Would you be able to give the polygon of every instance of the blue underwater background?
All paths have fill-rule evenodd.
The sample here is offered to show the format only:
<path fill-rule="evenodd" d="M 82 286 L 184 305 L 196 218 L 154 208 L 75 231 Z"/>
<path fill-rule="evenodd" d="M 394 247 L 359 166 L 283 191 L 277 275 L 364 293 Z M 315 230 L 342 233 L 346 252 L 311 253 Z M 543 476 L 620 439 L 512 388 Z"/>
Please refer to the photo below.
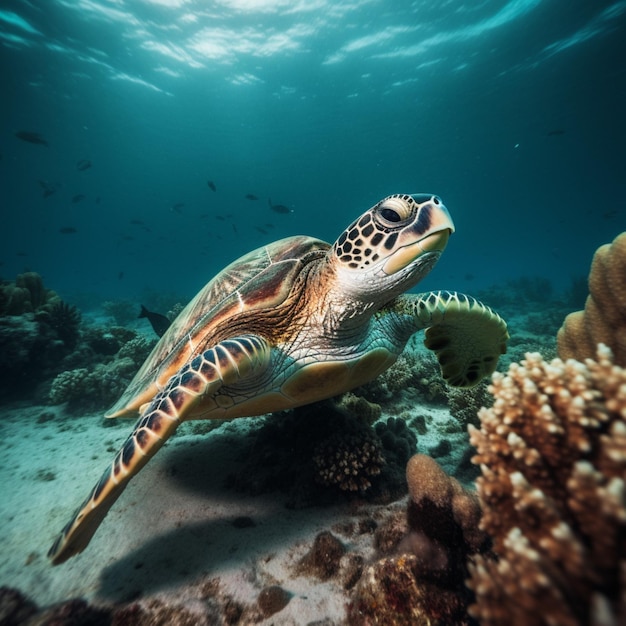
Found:
<path fill-rule="evenodd" d="M 1 277 L 8 279 L 27 269 L 40 272 L 46 285 L 71 301 L 76 294 L 140 299 L 143 289 L 173 292 L 189 298 L 228 261 L 261 244 L 290 234 L 309 234 L 332 242 L 353 218 L 390 193 L 426 191 L 442 196 L 458 229 L 426 287 L 470 290 L 524 276 L 548 277 L 557 291 L 567 288 L 572 278 L 586 275 L 592 253 L 626 226 L 626 89 L 624 29 L 626 2 L 520 0 L 478 2 L 296 2 L 237 0 L 214 2 L 163 0 L 129 2 L 52 0 L 45 3 L 5 0 L 0 9 L 2 88 L 0 127 Z M 15 137 L 17 131 L 37 132 L 47 144 L 33 144 Z M 268 199 L 294 210 L 280 215 L 269 208 Z"/>
<path fill-rule="evenodd" d="M 0 0 L 0 503 L 0 623 L 26 623 L 33 615 L 62 624 L 261 624 L 265 626 L 415 624 L 406 581 L 414 581 L 428 623 L 491 626 L 513 623 L 470 611 L 476 596 L 469 570 L 476 561 L 496 566 L 498 533 L 480 527 L 480 479 L 492 470 L 476 440 L 497 395 L 487 379 L 468 391 L 444 385 L 438 364 L 417 333 L 392 369 L 342 398 L 255 418 L 187 421 L 125 491 L 83 553 L 54 568 L 46 555 L 56 536 L 127 438 L 132 426 L 127 420 L 104 420 L 177 312 L 223 267 L 246 252 L 282 237 L 304 233 L 333 243 L 354 219 L 389 194 L 427 192 L 441 196 L 457 227 L 436 267 L 413 291 L 454 290 L 473 295 L 503 315 L 511 337 L 497 368 L 502 372 L 536 351 L 534 376 L 553 382 L 557 332 L 567 314 L 584 307 L 593 252 L 626 230 L 626 0 L 35 0 Z M 564 577 L 546 555 L 547 591 L 566 589 L 555 611 L 572 611 L 574 622 L 555 617 L 521 575 L 510 585 L 483 585 L 482 611 L 503 605 L 493 589 L 512 591 L 511 612 L 530 605 L 538 623 L 576 624 L 579 615 L 609 606 L 624 620 L 624 580 L 617 566 L 599 570 L 586 551 L 580 580 Z M 548 476 L 557 507 L 570 483 L 560 469 Z M 447 493 L 444 507 L 423 493 L 426 484 Z M 623 446 L 626 440 L 616 424 L 614 438 L 587 447 Z M 616 534 L 622 550 L 605 551 L 623 564 L 623 516 Z M 549 441 L 537 456 L 572 452 Z M 614 481 L 604 495 L 617 498 L 624 482 Z M 335 470 L 340 461 L 355 470 L 350 479 Z M 600 391 L 586 395 L 595 417 Z M 149 321 L 138 315 L 142 304 L 155 314 Z M 527 478 L 535 496 L 546 485 Z M 584 505 L 600 511 L 584 490 Z M 543 529 L 540 513 L 528 526 Z M 566 509 L 565 526 L 576 516 Z"/>

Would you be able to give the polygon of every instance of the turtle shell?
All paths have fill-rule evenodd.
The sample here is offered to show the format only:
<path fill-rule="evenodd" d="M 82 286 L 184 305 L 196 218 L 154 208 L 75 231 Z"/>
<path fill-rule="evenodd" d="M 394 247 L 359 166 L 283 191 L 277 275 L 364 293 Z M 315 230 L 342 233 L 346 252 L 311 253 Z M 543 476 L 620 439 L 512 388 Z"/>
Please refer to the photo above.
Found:
<path fill-rule="evenodd" d="M 275 309 L 285 302 L 303 268 L 324 258 L 330 246 L 321 240 L 305 236 L 296 236 L 283 239 L 257 249 L 231 263 L 209 282 L 179 314 L 154 348 L 121 397 L 109 411 L 106 417 L 114 417 L 134 415 L 142 405 L 149 401 L 185 363 L 227 336 L 228 323 L 236 317 L 249 322 L 236 324 L 237 329 L 234 334 L 255 333 L 254 317 L 247 314 L 264 309 Z"/>

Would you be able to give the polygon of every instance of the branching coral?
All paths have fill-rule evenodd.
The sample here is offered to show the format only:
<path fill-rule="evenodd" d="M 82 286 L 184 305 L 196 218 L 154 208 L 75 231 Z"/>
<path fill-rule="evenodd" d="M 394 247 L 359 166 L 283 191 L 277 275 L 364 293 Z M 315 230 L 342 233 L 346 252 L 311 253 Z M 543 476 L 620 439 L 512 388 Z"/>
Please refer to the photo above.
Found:
<path fill-rule="evenodd" d="M 557 336 L 557 340 L 559 356 L 564 359 L 573 358 L 581 360 L 594 357 L 598 343 L 604 343 L 613 351 L 615 363 L 626 367 L 626 231 L 617 237 L 612 243 L 601 246 L 596 252 L 593 259 L 589 279 L 589 294 L 583 311 L 578 311 L 567 316 Z"/>
<path fill-rule="evenodd" d="M 513 626 L 532 624 L 618 624 L 626 621 L 626 487 L 626 371 L 612 362 L 610 349 L 600 346 L 597 361 L 587 360 L 585 364 L 573 360 L 545 362 L 539 354 L 528 354 L 524 362 L 511 364 L 507 375 L 494 373 L 491 390 L 495 397 L 494 407 L 480 411 L 481 429 L 470 427 L 470 438 L 478 453 L 474 461 L 481 465 L 482 475 L 478 480 L 478 489 L 484 512 L 481 526 L 493 538 L 496 560 L 478 556 L 471 570 L 470 587 L 477 593 L 472 613 L 485 626 L 507 623 Z"/>

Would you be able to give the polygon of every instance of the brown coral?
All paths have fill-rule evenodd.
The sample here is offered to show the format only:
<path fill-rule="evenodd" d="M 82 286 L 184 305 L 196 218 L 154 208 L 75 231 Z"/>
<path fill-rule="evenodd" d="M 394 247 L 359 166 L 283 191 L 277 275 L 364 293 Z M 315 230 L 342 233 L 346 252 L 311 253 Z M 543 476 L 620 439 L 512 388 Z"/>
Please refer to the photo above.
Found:
<path fill-rule="evenodd" d="M 466 574 L 465 565 L 467 556 L 483 549 L 486 539 L 485 534 L 479 530 L 480 508 L 476 494 L 464 489 L 456 479 L 448 476 L 435 460 L 428 456 L 417 453 L 408 462 L 406 472 L 410 498 L 407 511 L 407 518 L 410 531 L 401 546 L 413 552 L 420 558 L 422 565 L 422 578 L 437 580 L 439 584 L 451 588 L 461 588 Z"/>
<path fill-rule="evenodd" d="M 470 623 L 465 613 L 464 606 L 455 592 L 419 579 L 420 563 L 416 555 L 402 555 L 379 560 L 366 568 L 354 591 L 352 599 L 347 608 L 347 623 L 354 626 L 390 625 L 397 626 L 442 626 L 447 625 L 464 626 Z"/>
<path fill-rule="evenodd" d="M 580 360 L 595 357 L 598 343 L 603 343 L 610 347 L 614 355 L 614 362 L 622 366 L 626 366 L 626 231 L 617 237 L 612 243 L 601 246 L 594 255 L 589 276 L 589 294 L 583 311 L 578 311 L 567 316 L 557 336 L 558 353 L 562 359 L 573 358 Z"/>
<path fill-rule="evenodd" d="M 469 583 L 478 600 L 470 612 L 485 626 L 507 623 L 513 626 L 531 624 L 617 624 L 626 621 L 626 490 L 626 371 L 612 362 L 610 349 L 600 346 L 597 361 L 587 360 L 585 364 L 573 360 L 545 362 L 539 354 L 528 354 L 520 364 L 512 363 L 506 376 L 496 372 L 490 389 L 496 398 L 493 408 L 480 411 L 481 430 L 469 426 L 471 442 L 479 451 L 473 462 L 480 464 L 483 476 L 478 479 L 478 489 L 484 512 L 481 527 L 492 536 L 497 560 L 476 556 Z"/>

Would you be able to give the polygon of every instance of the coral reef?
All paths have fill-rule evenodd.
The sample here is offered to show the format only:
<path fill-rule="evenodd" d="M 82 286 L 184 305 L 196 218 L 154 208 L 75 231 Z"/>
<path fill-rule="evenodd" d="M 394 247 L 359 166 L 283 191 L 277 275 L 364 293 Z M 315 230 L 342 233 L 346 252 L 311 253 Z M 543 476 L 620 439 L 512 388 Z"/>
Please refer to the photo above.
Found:
<path fill-rule="evenodd" d="M 6 282 L 0 284 L 0 315 L 21 315 L 25 313 L 31 313 L 35 312 L 45 305 L 53 303 L 59 299 L 58 295 L 53 291 L 45 288 L 41 276 L 34 272 L 26 272 L 17 276 L 14 283 Z"/>
<path fill-rule="evenodd" d="M 344 410 L 351 414 L 359 417 L 370 425 L 381 417 L 382 410 L 380 405 L 369 401 L 362 396 L 358 396 L 351 392 L 347 392 L 340 397 L 337 403 L 339 408 Z"/>
<path fill-rule="evenodd" d="M 393 465 L 403 469 L 411 456 L 415 453 L 417 444 L 417 438 L 413 431 L 408 428 L 405 421 L 400 418 L 389 417 L 386 421 L 381 421 L 375 424 L 375 431 L 379 438 L 383 446 L 385 458 Z"/>
<path fill-rule="evenodd" d="M 152 339 L 149 339 L 141 335 L 135 336 L 123 343 L 117 354 L 117 359 L 123 359 L 130 358 L 137 368 L 139 368 L 147 358 L 158 341 L 156 338 Z"/>
<path fill-rule="evenodd" d="M 4 283 L 0 285 L 0 396 L 17 397 L 24 393 L 33 394 L 37 386 L 49 376 L 58 373 L 63 359 L 71 354 L 79 341 L 81 317 L 77 308 L 62 301 L 54 291 L 45 288 L 40 275 L 31 271 L 17 276 L 15 283 Z"/>
<path fill-rule="evenodd" d="M 35 318 L 38 322 L 42 323 L 53 329 L 57 336 L 65 345 L 69 349 L 74 349 L 79 340 L 80 336 L 81 313 L 76 307 L 58 299 L 54 301 L 43 306 L 37 314 Z"/>
<path fill-rule="evenodd" d="M 406 471 L 410 497 L 404 525 L 397 516 L 389 518 L 377 531 L 377 547 L 388 555 L 366 568 L 355 588 L 348 611 L 348 624 L 470 624 L 467 612 L 470 595 L 464 584 L 468 572 L 466 564 L 469 555 L 485 550 L 488 542 L 486 534 L 479 530 L 480 508 L 476 495 L 466 490 L 453 478 L 448 477 L 435 461 L 428 456 L 417 454 L 409 460 Z"/>
<path fill-rule="evenodd" d="M 329 486 L 333 485 L 344 491 L 365 492 L 371 485 L 371 478 L 380 474 L 381 468 L 385 462 L 381 452 L 381 445 L 374 433 L 364 429 L 358 433 L 335 433 L 317 445 L 313 453 L 313 461 L 316 471 L 316 478 L 321 484 Z"/>
<path fill-rule="evenodd" d="M 341 559 L 346 553 L 346 548 L 338 538 L 329 531 L 323 531 L 315 537 L 313 544 L 310 549 L 302 558 L 296 566 L 296 573 L 300 575 L 305 574 L 312 576 L 320 580 L 325 581 L 336 575 L 339 571 Z"/>
<path fill-rule="evenodd" d="M 3 626 L 38 625 L 77 625 L 88 624 L 92 626 L 108 626 L 111 622 L 111 612 L 107 609 L 103 609 L 91 606 L 85 601 L 81 599 L 73 599 L 41 609 L 19 591 L 3 585 L 0 589 L 0 622 Z"/>
<path fill-rule="evenodd" d="M 389 625 L 398 626 L 465 626 L 471 623 L 465 612 L 464 603 L 460 602 L 456 593 L 420 579 L 420 560 L 416 555 L 405 554 L 400 556 L 384 558 L 366 567 L 353 593 L 353 599 L 348 605 L 346 623 L 355 626 Z"/>
<path fill-rule="evenodd" d="M 288 506 L 299 508 L 315 504 L 335 502 L 340 495 L 355 493 L 372 501 L 389 502 L 405 493 L 404 461 L 395 450 L 387 450 L 377 435 L 388 427 L 376 425 L 376 432 L 368 423 L 370 407 L 365 407 L 366 417 L 344 411 L 330 400 L 301 407 L 292 411 L 274 414 L 261 425 L 242 460 L 240 469 L 228 478 L 228 486 L 255 494 L 278 490 L 288 493 Z M 407 429 L 396 426 L 396 433 L 387 437 L 388 441 L 399 442 L 406 436 L 410 441 L 399 446 L 404 450 L 415 450 L 415 436 Z M 343 474 L 337 472 L 338 463 L 343 465 Z"/>
<path fill-rule="evenodd" d="M 626 231 L 614 239 L 612 243 L 601 246 L 594 255 L 588 280 L 589 291 L 584 310 L 571 313 L 567 316 L 557 335 L 558 353 L 562 359 L 572 358 L 580 360 L 595 357 L 598 343 L 603 343 L 613 350 L 615 363 L 626 367 Z"/>
<path fill-rule="evenodd" d="M 469 424 L 478 425 L 479 422 L 477 414 L 479 409 L 484 406 L 490 406 L 494 400 L 488 392 L 488 385 L 487 381 L 482 381 L 473 388 L 469 388 L 448 387 L 446 391 L 450 413 L 464 428 Z"/>
<path fill-rule="evenodd" d="M 408 350 L 401 354 L 396 362 L 391 367 L 376 378 L 356 390 L 357 395 L 362 395 L 375 402 L 393 404 L 401 398 L 402 392 L 408 389 L 414 390 L 426 403 L 445 404 L 445 392 L 446 386 L 441 377 L 441 372 L 436 357 L 429 351 L 425 349 L 417 353 Z"/>
<path fill-rule="evenodd" d="M 0 316 L 0 378 L 2 382 L 0 389 L 2 395 L 13 393 L 17 388 L 26 387 L 32 389 L 33 383 L 28 380 L 33 373 L 32 371 L 35 357 L 40 346 L 39 328 L 32 315 L 24 315 L 20 316 Z"/>
<path fill-rule="evenodd" d="M 34 603 L 18 590 L 3 585 L 0 589 L 0 624 L 8 626 L 18 626 L 28 621 L 37 611 L 37 607 Z"/>
<path fill-rule="evenodd" d="M 496 557 L 475 556 L 469 583 L 477 598 L 470 612 L 485 626 L 497 625 L 556 624 L 563 626 L 586 624 L 617 624 L 626 622 L 626 489 L 626 371 L 613 363 L 610 350 L 601 344 L 595 361 L 588 359 L 585 363 L 555 359 L 548 363 L 538 354 L 529 353 L 521 364 L 512 363 L 506 376 L 495 372 L 490 390 L 496 398 L 492 408 L 480 411 L 481 429 L 469 426 L 471 443 L 478 449 L 474 462 L 481 465 L 482 475 L 477 482 L 484 515 L 480 527 L 491 536 Z"/>
<path fill-rule="evenodd" d="M 75 412 L 86 410 L 106 408 L 119 398 L 125 389 L 137 368 L 136 364 L 128 356 L 107 364 L 97 363 L 92 369 L 80 368 L 62 372 L 56 376 L 52 382 L 48 397 L 50 404 L 59 404 L 67 402 L 69 410 Z"/>
<path fill-rule="evenodd" d="M 128 300 L 111 300 L 102 303 L 102 309 L 114 322 L 118 326 L 126 326 L 133 322 L 137 319 L 138 307 L 136 303 Z"/>

